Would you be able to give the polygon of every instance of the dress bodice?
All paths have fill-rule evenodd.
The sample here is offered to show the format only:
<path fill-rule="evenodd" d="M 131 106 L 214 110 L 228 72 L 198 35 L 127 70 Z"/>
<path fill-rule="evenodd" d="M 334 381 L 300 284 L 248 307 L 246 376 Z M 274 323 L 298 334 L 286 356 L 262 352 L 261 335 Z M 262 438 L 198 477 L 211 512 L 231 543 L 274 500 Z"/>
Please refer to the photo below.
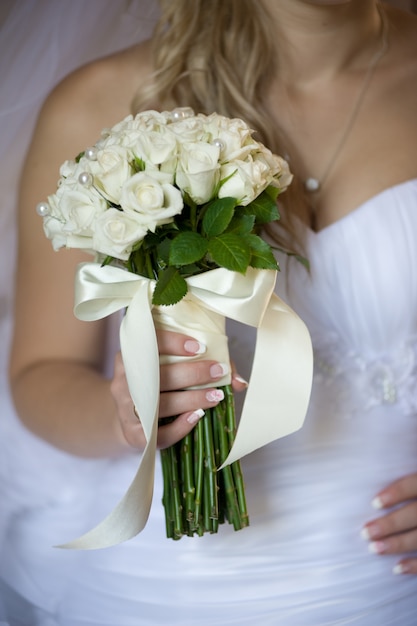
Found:
<path fill-rule="evenodd" d="M 358 397 L 363 406 L 368 404 L 401 402 L 406 411 L 416 412 L 417 404 L 414 391 L 417 373 L 417 178 L 390 187 L 365 202 L 346 216 L 317 233 L 310 230 L 306 232 L 306 253 L 312 270 L 309 275 L 300 264 L 291 262 L 285 282 L 287 292 L 284 296 L 308 325 L 314 345 L 316 378 L 320 377 L 328 382 L 349 374 L 356 377 L 367 399 Z"/>
<path fill-rule="evenodd" d="M 317 233 L 307 230 L 307 256 L 311 266 L 311 277 L 300 267 L 291 266 L 288 296 L 293 306 L 308 324 L 314 340 L 334 332 L 346 346 L 369 355 L 375 355 L 394 349 L 400 339 L 415 334 L 417 330 L 417 179 L 408 181 L 387 189 L 368 200 L 346 216 Z"/>

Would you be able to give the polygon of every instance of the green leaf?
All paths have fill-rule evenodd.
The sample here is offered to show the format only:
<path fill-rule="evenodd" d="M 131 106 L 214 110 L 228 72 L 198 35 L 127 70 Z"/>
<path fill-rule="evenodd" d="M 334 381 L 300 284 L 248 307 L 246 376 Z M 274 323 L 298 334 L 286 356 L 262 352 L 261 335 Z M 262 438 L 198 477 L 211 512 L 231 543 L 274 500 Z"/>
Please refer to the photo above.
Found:
<path fill-rule="evenodd" d="M 279 214 L 276 202 L 270 195 L 269 191 L 266 190 L 245 207 L 242 207 L 243 211 L 243 214 L 247 214 L 254 215 L 257 224 L 265 224 L 279 219 Z"/>
<path fill-rule="evenodd" d="M 252 232 L 255 222 L 255 215 L 235 215 L 231 221 L 227 229 L 226 233 L 234 233 L 240 235 L 248 234 Z"/>
<path fill-rule="evenodd" d="M 156 248 L 157 254 L 157 258 L 159 266 L 160 267 L 163 265 L 167 266 L 169 263 L 169 259 L 171 243 L 171 239 L 165 238 L 158 244 Z"/>
<path fill-rule="evenodd" d="M 187 265 L 195 262 L 201 259 L 207 252 L 207 240 L 198 233 L 189 231 L 180 234 L 173 239 L 171 243 L 169 259 L 169 264 L 177 266 Z"/>
<path fill-rule="evenodd" d="M 223 267 L 232 271 L 236 271 L 241 273 L 245 272 L 249 264 L 251 254 L 249 244 L 245 242 L 241 236 L 231 233 L 226 233 L 214 238 L 209 241 L 209 252 L 213 260 L 219 267 Z"/>
<path fill-rule="evenodd" d="M 259 236 L 251 234 L 244 237 L 250 248 L 251 256 L 249 266 L 259 269 L 270 269 L 279 270 L 279 266 L 273 254 L 271 247 Z"/>
<path fill-rule="evenodd" d="M 180 275 L 186 278 L 192 276 L 202 273 L 202 269 L 199 265 L 195 264 L 188 264 L 190 265 L 185 265 L 178 268 Z"/>
<path fill-rule="evenodd" d="M 269 185 L 264 191 L 273 201 L 276 201 L 277 198 L 280 193 L 280 189 L 277 187 L 273 185 Z"/>
<path fill-rule="evenodd" d="M 209 237 L 214 237 L 223 233 L 229 224 L 234 214 L 234 210 L 236 205 L 236 201 L 234 198 L 227 197 L 214 200 L 207 205 L 202 222 L 203 232 Z"/>
<path fill-rule="evenodd" d="M 173 267 L 169 267 L 159 273 L 152 300 L 153 305 L 172 305 L 180 301 L 184 297 L 188 290 L 187 284 L 184 278 L 179 273 L 177 269 Z"/>
<path fill-rule="evenodd" d="M 133 162 L 132 160 L 132 166 L 136 173 L 140 172 L 145 170 L 146 166 L 146 164 L 144 160 L 136 155 L 135 154 Z"/>

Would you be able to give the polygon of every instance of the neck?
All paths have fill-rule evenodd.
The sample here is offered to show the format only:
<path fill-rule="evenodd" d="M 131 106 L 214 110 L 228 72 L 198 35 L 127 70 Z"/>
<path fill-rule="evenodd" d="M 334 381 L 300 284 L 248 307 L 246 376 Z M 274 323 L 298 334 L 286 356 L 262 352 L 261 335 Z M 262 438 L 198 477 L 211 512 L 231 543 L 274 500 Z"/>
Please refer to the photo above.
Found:
<path fill-rule="evenodd" d="M 359 67 L 367 62 L 380 32 L 381 22 L 376 0 L 357 0 L 328 4 L 315 4 L 300 0 L 262 0 L 275 25 L 279 78 L 288 84 L 305 87 L 323 85 L 345 69 Z"/>

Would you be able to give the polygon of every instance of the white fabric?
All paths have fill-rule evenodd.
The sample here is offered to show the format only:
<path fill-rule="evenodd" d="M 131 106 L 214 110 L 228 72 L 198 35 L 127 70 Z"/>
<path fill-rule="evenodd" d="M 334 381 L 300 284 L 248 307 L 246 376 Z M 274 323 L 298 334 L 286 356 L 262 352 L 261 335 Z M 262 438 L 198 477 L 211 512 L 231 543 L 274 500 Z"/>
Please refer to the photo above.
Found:
<path fill-rule="evenodd" d="M 158 13 L 156 1 L 140 0 L 73 0 L 66 2 L 54 0 L 0 0 L 0 75 L 1 79 L 0 100 L 0 181 L 1 197 L 0 220 L 0 486 L 0 564 L 2 560 L 4 534 L 13 511 L 22 510 L 22 496 L 25 508 L 42 502 L 48 497 L 49 486 L 43 489 L 40 462 L 46 455 L 59 471 L 67 472 L 73 460 L 32 436 L 20 424 L 13 409 L 7 382 L 7 366 L 12 325 L 13 287 L 16 246 L 16 194 L 21 168 L 40 106 L 50 89 L 65 75 L 79 65 L 95 58 L 133 44 L 150 35 Z M 27 465 L 23 473 L 16 472 L 16 464 L 25 458 Z M 2 592 L 0 588 L 0 624 L 3 625 Z M 93 468 L 93 464 L 86 462 L 85 468 Z M 79 472 L 81 476 L 84 470 L 82 462 Z M 29 619 L 22 624 L 36 623 Z"/>
<path fill-rule="evenodd" d="M 311 409 L 301 430 L 244 458 L 243 463 L 252 526 L 237 533 L 224 525 L 218 534 L 175 541 L 165 539 L 159 465 L 156 492 L 149 522 L 142 535 L 120 546 L 93 552 L 68 552 L 51 547 L 83 532 L 110 512 L 130 483 L 139 461 L 136 457 L 123 461 L 80 461 L 55 450 L 25 432 L 17 423 L 8 399 L 4 373 L 10 330 L 10 290 L 14 248 L 13 187 L 40 99 L 70 59 L 75 64 L 94 49 L 88 46 L 96 19 L 107 20 L 108 33 L 117 27 L 120 4 L 124 11 L 129 3 L 103 0 L 73 0 L 69 2 L 20 0 L 14 3 L 5 25 L 15 15 L 14 31 L 0 30 L 2 152 L 2 206 L 0 230 L 1 355 L 0 518 L 5 535 L 0 558 L 0 598 L 7 607 L 0 614 L 0 622 L 14 626 L 157 626 L 168 623 L 184 626 L 269 626 L 338 626 L 415 626 L 417 608 L 417 578 L 391 575 L 397 558 L 371 555 L 359 534 L 364 521 L 376 515 L 369 503 L 378 489 L 398 477 L 417 470 L 417 412 L 415 407 L 417 311 L 417 181 L 410 181 L 383 192 L 334 225 L 317 234 L 307 233 L 312 279 L 295 261 L 288 270 L 290 289 L 285 293 L 285 270 L 278 278 L 279 295 L 291 304 L 312 330 L 317 366 Z M 242 374 L 248 376 L 254 336 L 248 327 L 231 326 L 230 347 Z M 21 47 L 20 75 L 7 70 Z M 124 17 L 121 29 L 131 33 L 132 19 Z M 94 44 L 99 55 L 107 43 L 96 38 Z M 38 68 L 38 80 L 30 80 Z M 33 100 L 29 96 L 39 86 Z"/>
<path fill-rule="evenodd" d="M 32 617 L 30 624 L 70 626 L 113 626 L 170 624 L 220 626 L 233 625 L 315 626 L 350 624 L 365 626 L 413 626 L 416 622 L 417 578 L 391 574 L 397 557 L 371 555 L 358 533 L 366 520 L 376 515 L 369 505 L 377 490 L 398 477 L 417 470 L 417 417 L 414 400 L 417 366 L 414 354 L 417 329 L 417 179 L 386 190 L 320 234 L 308 233 L 308 253 L 312 267 L 311 279 L 298 263 L 291 263 L 288 274 L 289 291 L 282 294 L 310 325 L 317 357 L 317 368 L 310 410 L 303 429 L 244 458 L 243 463 L 252 526 L 237 533 L 223 525 L 218 534 L 174 542 L 165 538 L 159 478 L 150 519 L 143 533 L 130 542 L 98 552 L 60 552 L 49 547 L 104 515 L 118 499 L 133 476 L 137 460 L 102 463 L 79 484 L 77 463 L 73 462 L 75 477 L 69 473 L 63 489 L 54 499 L 45 496 L 57 485 L 55 479 L 45 482 L 45 471 L 41 472 L 45 493 L 44 498 L 14 519 L 10 527 L 2 564 L 7 583 L 47 613 L 41 618 Z M 232 327 L 230 344 L 243 372 L 252 357 L 252 337 Z M 55 459 L 42 458 L 52 471 Z M 411 385 L 404 384 L 404 371 L 411 377 Z M 284 291 L 285 272 L 278 283 Z M 353 401 L 344 405 L 345 396 Z"/>

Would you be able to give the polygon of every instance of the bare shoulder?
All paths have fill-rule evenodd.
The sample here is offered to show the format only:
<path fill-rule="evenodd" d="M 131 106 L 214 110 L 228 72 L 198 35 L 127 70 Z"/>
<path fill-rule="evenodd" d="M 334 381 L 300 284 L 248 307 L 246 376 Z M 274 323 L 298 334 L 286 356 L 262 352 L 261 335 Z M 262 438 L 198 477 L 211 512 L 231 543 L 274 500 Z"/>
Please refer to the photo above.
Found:
<path fill-rule="evenodd" d="M 46 100 L 40 114 L 37 127 L 40 134 L 48 134 L 52 132 L 57 140 L 61 137 L 64 143 L 71 138 L 71 143 L 80 143 L 80 150 L 86 143 L 95 141 L 103 127 L 111 126 L 130 113 L 131 102 L 139 86 L 149 77 L 151 70 L 150 40 L 86 64 L 70 74 L 59 83 Z"/>

